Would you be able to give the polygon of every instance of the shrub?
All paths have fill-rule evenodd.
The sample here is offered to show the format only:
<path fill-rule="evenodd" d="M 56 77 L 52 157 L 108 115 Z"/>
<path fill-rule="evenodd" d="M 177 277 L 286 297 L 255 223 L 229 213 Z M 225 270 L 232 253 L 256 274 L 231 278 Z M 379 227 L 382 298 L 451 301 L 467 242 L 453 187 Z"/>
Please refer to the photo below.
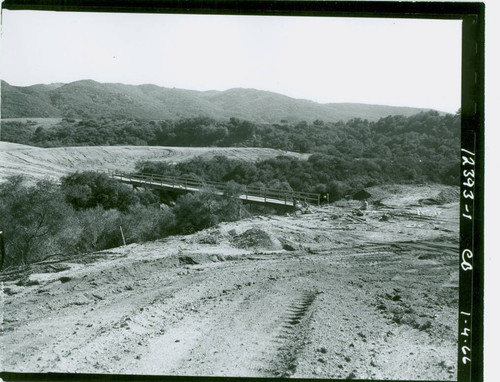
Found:
<path fill-rule="evenodd" d="M 200 192 L 181 196 L 177 201 L 174 211 L 177 221 L 177 231 L 181 233 L 192 233 L 196 231 L 210 227 L 217 224 L 222 221 L 234 221 L 238 219 L 246 213 L 240 200 L 236 197 L 220 196 L 207 192 Z"/>
<path fill-rule="evenodd" d="M 127 243 L 140 242 L 166 237 L 174 231 L 176 221 L 174 213 L 168 208 L 162 209 L 158 206 L 145 206 L 137 203 L 136 205 L 132 206 L 127 214 L 123 214 L 121 221 L 121 225 L 123 229 L 125 238 Z"/>
<path fill-rule="evenodd" d="M 82 252 L 87 252 L 96 251 L 120 246 L 124 243 L 121 234 L 120 227 L 122 228 L 125 238 L 127 244 L 152 240 L 168 236 L 174 231 L 175 223 L 175 217 L 173 213 L 170 209 L 162 209 L 158 206 L 145 206 L 138 203 L 129 208 L 128 212 L 122 212 L 115 209 L 110 209 L 106 210 L 101 206 L 76 212 L 81 234 L 76 245 L 77 249 Z"/>
<path fill-rule="evenodd" d="M 145 206 L 156 204 L 159 209 L 160 200 L 160 197 L 152 191 L 149 189 L 139 189 L 136 191 L 136 195 L 140 203 Z"/>
<path fill-rule="evenodd" d="M 219 222 L 215 213 L 218 202 L 216 196 L 210 193 L 199 192 L 201 193 L 186 194 L 178 198 L 174 211 L 177 221 L 177 230 L 181 233 L 191 233 L 214 225 Z"/>
<path fill-rule="evenodd" d="M 78 250 L 82 252 L 87 252 L 100 250 L 119 246 L 122 242 L 120 231 L 121 213 L 115 209 L 105 210 L 101 205 L 97 207 L 80 211 L 77 214 L 78 223 L 81 228 L 81 233 L 77 245 Z"/>

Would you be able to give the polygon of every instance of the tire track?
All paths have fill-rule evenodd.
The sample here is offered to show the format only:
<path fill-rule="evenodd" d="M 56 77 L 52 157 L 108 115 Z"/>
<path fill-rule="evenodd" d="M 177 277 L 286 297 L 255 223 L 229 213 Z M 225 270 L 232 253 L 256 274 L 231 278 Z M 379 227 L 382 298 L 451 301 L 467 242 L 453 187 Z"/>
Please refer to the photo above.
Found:
<path fill-rule="evenodd" d="M 293 376 L 297 367 L 298 359 L 308 340 L 309 327 L 309 323 L 313 313 L 312 306 L 319 292 L 315 291 L 304 291 L 298 300 L 288 306 L 285 310 L 284 321 L 280 332 L 273 341 L 278 345 L 277 354 L 271 364 L 271 368 L 268 371 L 270 374 L 280 378 L 285 378 Z"/>

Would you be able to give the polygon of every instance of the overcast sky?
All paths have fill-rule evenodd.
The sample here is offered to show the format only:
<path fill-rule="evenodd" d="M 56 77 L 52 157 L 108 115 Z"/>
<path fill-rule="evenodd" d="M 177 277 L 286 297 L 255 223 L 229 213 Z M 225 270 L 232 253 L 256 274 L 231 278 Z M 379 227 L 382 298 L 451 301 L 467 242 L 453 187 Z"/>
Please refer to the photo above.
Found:
<path fill-rule="evenodd" d="M 322 103 L 337 102 L 351 102 L 432 108 L 455 113 L 460 106 L 461 40 L 461 22 L 449 20 L 427 20 L 339 18 L 129 14 L 11 11 L 3 10 L 1 50 L 1 78 L 13 85 L 26 86 L 39 83 L 68 82 L 84 79 L 131 84 L 153 83 L 161 86 L 201 90 L 224 90 L 236 87 L 253 88 L 281 93 L 296 98 L 308 99 Z"/>

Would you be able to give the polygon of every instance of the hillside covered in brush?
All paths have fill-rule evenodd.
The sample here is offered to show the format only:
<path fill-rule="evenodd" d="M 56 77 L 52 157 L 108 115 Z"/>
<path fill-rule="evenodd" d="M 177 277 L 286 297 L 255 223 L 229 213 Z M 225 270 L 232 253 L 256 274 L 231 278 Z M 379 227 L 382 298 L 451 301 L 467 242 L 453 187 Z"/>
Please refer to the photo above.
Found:
<path fill-rule="evenodd" d="M 1 82 L 2 104 L 1 108 L 2 118 L 63 118 L 83 119 L 104 117 L 109 118 L 127 119 L 134 118 L 150 120 L 177 119 L 197 117 L 201 116 L 216 119 L 228 119 L 232 117 L 259 122 L 275 123 L 285 120 L 291 122 L 322 120 L 332 122 L 357 118 L 367 119 L 371 121 L 390 115 L 412 115 L 424 110 L 416 108 L 347 103 L 335 103 L 323 104 L 301 99 L 296 99 L 280 94 L 260 90 L 236 88 L 223 91 L 199 91 L 160 87 L 155 85 L 131 85 L 104 83 L 88 80 L 84 80 L 65 84 L 37 85 L 26 87 L 13 86 L 4 81 Z"/>
<path fill-rule="evenodd" d="M 383 118 L 376 122 L 356 119 L 343 123 L 325 123 L 318 121 L 312 124 L 300 123 L 294 126 L 286 125 L 277 125 L 272 128 L 257 126 L 247 122 L 236 123 L 234 130 L 242 136 L 240 144 L 284 149 L 312 153 L 306 160 L 284 156 L 258 161 L 254 163 L 222 157 L 208 159 L 196 158 L 174 165 L 156 160 L 139 162 L 136 168 L 141 172 L 175 176 L 186 175 L 206 181 L 224 182 L 233 181 L 240 184 L 256 187 L 281 188 L 314 193 L 329 193 L 332 198 L 336 199 L 365 187 L 382 184 L 405 183 L 439 183 L 453 185 L 459 184 L 460 114 L 440 116 L 435 112 L 428 112 L 409 117 L 398 116 Z M 202 135 L 200 130 L 196 135 Z"/>
<path fill-rule="evenodd" d="M 353 188 L 390 182 L 434 182 L 458 185 L 459 177 L 460 114 L 440 116 L 437 112 L 425 112 L 410 117 L 392 116 L 372 122 L 355 118 L 346 122 L 327 123 L 319 120 L 312 123 L 302 122 L 296 124 L 284 123 L 270 125 L 254 123 L 233 118 L 228 121 L 218 121 L 207 118 L 198 118 L 175 121 L 129 121 L 125 125 L 109 119 L 86 121 L 64 121 L 50 129 L 32 126 L 15 127 L 11 121 L 3 131 L 4 139 L 17 143 L 46 147 L 126 145 L 191 147 L 240 147 L 269 148 L 301 153 L 314 154 L 307 163 L 301 160 L 269 161 L 273 168 L 271 175 L 243 164 L 233 173 L 236 162 L 227 168 L 209 168 L 196 161 L 192 167 L 181 169 L 183 173 L 191 173 L 201 177 L 201 172 L 213 173 L 226 178 L 205 180 L 220 181 L 234 180 L 239 183 L 249 184 L 260 180 L 266 182 L 276 179 L 289 182 L 293 189 L 314 192 L 318 184 L 327 184 L 332 181 L 347 182 Z M 147 166 L 140 170 L 156 173 L 165 173 L 165 167 Z"/>

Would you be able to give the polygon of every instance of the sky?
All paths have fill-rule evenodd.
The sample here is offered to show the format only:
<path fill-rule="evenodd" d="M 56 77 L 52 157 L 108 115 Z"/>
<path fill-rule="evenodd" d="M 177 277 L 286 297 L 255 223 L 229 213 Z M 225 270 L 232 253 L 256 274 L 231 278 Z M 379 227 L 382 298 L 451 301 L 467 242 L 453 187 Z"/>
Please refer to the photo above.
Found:
<path fill-rule="evenodd" d="M 27 86 L 40 83 L 69 82 L 85 79 L 106 82 L 133 84 L 155 84 L 163 87 L 202 90 L 225 90 L 236 87 L 266 90 L 322 103 L 349 102 L 430 108 L 454 113 L 460 106 L 461 58 L 461 22 L 454 20 L 437 20 L 258 16 L 182 15 L 87 13 L 17 11 L 3 10 L 0 49 L 0 77 L 12 85 Z"/>

